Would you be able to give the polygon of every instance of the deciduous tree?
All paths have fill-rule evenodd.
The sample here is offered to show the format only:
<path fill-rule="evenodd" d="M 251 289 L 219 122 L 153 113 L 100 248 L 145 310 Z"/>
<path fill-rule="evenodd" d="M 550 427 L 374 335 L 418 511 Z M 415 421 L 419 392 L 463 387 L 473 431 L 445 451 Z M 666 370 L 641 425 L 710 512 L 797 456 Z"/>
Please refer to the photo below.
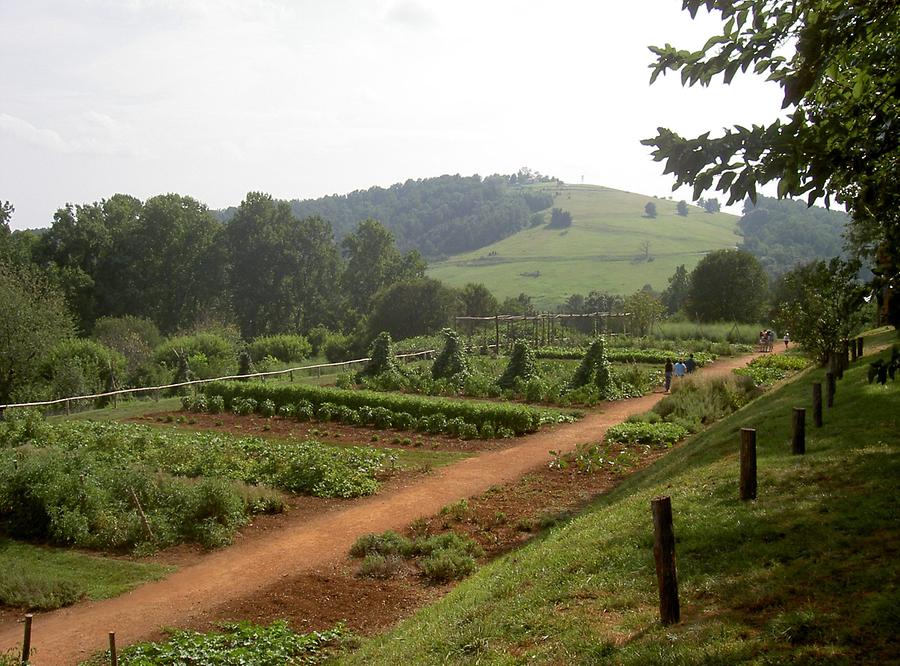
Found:
<path fill-rule="evenodd" d="M 706 255 L 693 270 L 690 277 L 690 286 L 685 304 L 686 312 L 694 319 L 702 322 L 719 321 L 757 322 L 762 317 L 768 294 L 768 280 L 758 260 L 747 252 L 736 250 L 718 250 Z"/>
<path fill-rule="evenodd" d="M 824 199 L 827 206 L 832 199 L 846 206 L 853 219 L 850 236 L 859 255 L 873 262 L 880 296 L 894 304 L 888 315 L 894 324 L 900 323 L 900 276 L 900 187 L 896 184 L 900 162 L 900 89 L 897 64 L 900 59 L 900 3 L 890 0 L 683 0 L 683 7 L 694 17 L 701 7 L 720 13 L 724 23 L 722 33 L 711 37 L 698 51 L 680 50 L 671 45 L 651 48 L 657 59 L 652 65 L 651 82 L 669 70 L 680 71 L 682 83 L 707 85 L 720 73 L 727 85 L 739 71 L 762 74 L 781 86 L 787 119 L 750 127 L 736 126 L 713 138 L 709 132 L 688 140 L 660 126 L 657 136 L 643 142 L 655 148 L 654 159 L 665 162 L 665 172 L 675 174 L 675 187 L 693 184 L 695 198 L 711 187 L 727 194 L 729 205 L 748 196 L 755 201 L 758 185 L 778 180 L 778 197 L 804 196 L 809 204 Z"/>
<path fill-rule="evenodd" d="M 14 399 L 26 399 L 33 396 L 28 393 L 34 390 L 38 379 L 39 363 L 53 346 L 74 335 L 74 326 L 61 292 L 40 271 L 31 266 L 13 267 L 0 262 L 0 404 L 7 404 Z"/>

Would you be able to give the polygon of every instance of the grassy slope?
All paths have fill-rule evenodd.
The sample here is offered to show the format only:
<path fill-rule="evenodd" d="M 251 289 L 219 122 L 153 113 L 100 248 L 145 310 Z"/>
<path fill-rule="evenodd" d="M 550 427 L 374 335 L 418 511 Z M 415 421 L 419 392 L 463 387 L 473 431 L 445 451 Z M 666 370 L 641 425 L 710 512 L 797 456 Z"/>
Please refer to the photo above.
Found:
<path fill-rule="evenodd" d="M 858 363 L 839 382 L 835 406 L 825 413 L 825 427 L 816 431 L 808 421 L 807 456 L 790 455 L 791 407 L 810 406 L 810 382 L 823 380 L 823 370 L 814 369 L 760 399 L 685 444 L 596 503 L 589 511 L 541 540 L 484 568 L 438 603 L 423 610 L 395 630 L 369 642 L 345 660 L 350 663 L 557 663 L 698 664 L 747 662 L 768 663 L 879 663 L 898 655 L 900 525 L 895 500 L 900 468 L 900 382 L 883 387 L 866 385 L 864 364 Z M 651 498 L 665 493 L 673 498 L 683 622 L 667 629 L 659 625 L 652 548 Z M 758 429 L 759 499 L 745 504 L 737 500 L 739 427 Z"/>
<path fill-rule="evenodd" d="M 691 205 L 687 218 L 676 215 L 676 202 L 590 185 L 565 185 L 553 204 L 573 213 L 573 225 L 564 231 L 541 227 L 525 230 L 492 245 L 430 265 L 429 275 L 454 286 L 461 286 L 468 282 L 483 282 L 500 298 L 528 293 L 540 308 L 564 301 L 572 293 L 588 294 L 592 289 L 629 295 L 647 283 L 661 291 L 678 265 L 685 264 L 690 271 L 706 251 L 737 246 L 741 238 L 736 233 L 736 217 L 725 213 L 709 214 Z M 642 218 L 644 207 L 649 200 L 657 204 L 657 219 Z M 644 261 L 641 243 L 648 240 L 653 261 Z M 540 277 L 525 277 L 520 274 L 540 271 Z M 493 250 L 498 255 L 488 257 Z"/>
<path fill-rule="evenodd" d="M 173 571 L 174 567 L 87 555 L 66 549 L 37 546 L 0 538 L 0 571 L 10 572 L 0 583 L 0 604 L 34 606 L 51 608 L 60 605 L 59 593 L 61 588 L 76 598 L 82 596 L 94 600 L 117 596 L 144 582 L 158 579 Z M 74 599 L 68 598 L 63 604 L 70 603 Z"/>

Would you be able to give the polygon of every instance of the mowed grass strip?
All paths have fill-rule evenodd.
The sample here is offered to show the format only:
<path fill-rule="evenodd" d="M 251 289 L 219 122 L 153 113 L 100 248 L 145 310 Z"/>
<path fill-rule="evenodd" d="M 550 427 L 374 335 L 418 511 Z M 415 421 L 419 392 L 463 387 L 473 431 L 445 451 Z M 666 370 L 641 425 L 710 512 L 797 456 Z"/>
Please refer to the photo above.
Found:
<path fill-rule="evenodd" d="M 897 479 L 900 475 L 900 384 L 868 385 L 865 378 L 868 359 L 853 366 L 838 384 L 835 406 L 826 412 L 824 428 L 814 429 L 808 414 L 806 456 L 791 455 L 791 408 L 811 406 L 811 382 L 824 380 L 824 370 L 811 369 L 707 430 L 605 496 L 580 517 L 556 529 L 546 537 L 485 567 L 439 602 L 422 610 L 395 630 L 370 641 L 341 662 L 373 664 L 403 663 L 506 664 L 533 663 L 699 664 L 764 663 L 876 663 L 892 661 L 898 655 L 900 522 L 896 508 Z M 665 628 L 659 624 L 650 500 L 668 494 L 673 503 L 682 622 Z M 740 427 L 755 427 L 758 435 L 759 495 L 755 502 L 738 501 Z"/>
<path fill-rule="evenodd" d="M 85 598 L 95 600 L 117 596 L 145 582 L 159 579 L 174 571 L 175 567 L 87 555 L 69 550 L 38 546 L 0 538 L 0 571 L 4 572 L 0 580 L 0 605 L 38 610 L 46 610 L 65 606 Z"/>

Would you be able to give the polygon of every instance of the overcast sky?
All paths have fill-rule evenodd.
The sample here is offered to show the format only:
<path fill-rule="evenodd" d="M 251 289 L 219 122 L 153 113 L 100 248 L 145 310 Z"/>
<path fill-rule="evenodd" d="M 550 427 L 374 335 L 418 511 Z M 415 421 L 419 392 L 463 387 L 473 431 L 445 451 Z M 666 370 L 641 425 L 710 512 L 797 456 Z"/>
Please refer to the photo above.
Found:
<path fill-rule="evenodd" d="M 703 16 L 692 22 L 678 0 L 557 0 L 553 3 L 483 0 L 0 0 L 0 198 L 14 204 L 13 228 L 49 226 L 54 211 L 66 203 L 89 203 L 122 192 L 144 199 L 167 191 L 189 195 L 215 208 L 238 204 L 248 191 L 261 190 L 282 198 L 308 198 L 449 173 L 471 174 L 512 173 L 523 165 L 572 183 L 583 181 L 648 194 L 669 195 L 672 182 L 638 142 L 663 125 L 690 136 L 729 125 L 772 121 L 780 105 L 779 87 L 752 77 L 739 77 L 731 87 L 683 88 L 672 75 L 649 87 L 650 44 L 672 43 L 682 48 L 697 47 L 720 26 L 717 19 Z"/>

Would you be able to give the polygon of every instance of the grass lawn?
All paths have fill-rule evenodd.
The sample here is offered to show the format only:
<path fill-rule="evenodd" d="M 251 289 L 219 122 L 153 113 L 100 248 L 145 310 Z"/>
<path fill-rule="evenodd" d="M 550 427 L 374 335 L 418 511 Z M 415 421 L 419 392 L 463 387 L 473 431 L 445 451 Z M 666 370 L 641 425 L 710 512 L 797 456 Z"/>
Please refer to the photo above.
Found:
<path fill-rule="evenodd" d="M 690 271 L 707 251 L 737 247 L 741 239 L 736 233 L 736 217 L 727 213 L 708 214 L 695 206 L 689 206 L 689 216 L 683 217 L 676 215 L 676 202 L 590 185 L 564 185 L 552 204 L 572 213 L 574 223 L 567 229 L 550 229 L 544 226 L 527 229 L 491 245 L 431 264 L 428 275 L 458 288 L 471 281 L 489 285 L 493 293 L 501 299 L 524 292 L 532 296 L 537 307 L 544 308 L 563 302 L 572 292 L 585 294 L 595 290 L 629 295 L 648 283 L 661 291 L 678 265 L 683 264 Z M 658 215 L 653 219 L 643 218 L 644 206 L 649 200 L 656 204 Z"/>
<path fill-rule="evenodd" d="M 51 609 L 72 603 L 82 598 L 95 600 L 117 596 L 145 582 L 159 579 L 174 571 L 174 567 L 140 563 L 127 560 L 91 556 L 65 549 L 36 546 L 0 538 L 0 571 L 4 572 L 0 582 L 0 604 L 37 609 Z"/>
<path fill-rule="evenodd" d="M 900 651 L 897 628 L 900 624 L 900 513 L 896 510 L 897 480 L 900 476 L 900 382 L 883 386 L 866 384 L 867 358 L 853 366 L 838 384 L 834 408 L 826 410 L 824 428 L 815 429 L 808 416 L 806 456 L 791 455 L 791 410 L 796 406 L 811 408 L 811 383 L 824 380 L 824 370 L 810 369 L 693 438 L 598 501 L 586 512 L 538 541 L 485 567 L 439 602 L 424 609 L 393 631 L 366 642 L 341 663 L 450 663 L 465 664 L 576 663 L 661 664 L 804 663 L 880 663 L 895 660 Z M 669 494 L 673 503 L 682 623 L 664 628 L 659 624 L 650 499 Z M 755 427 L 758 434 L 759 495 L 755 502 L 738 501 L 740 427 Z M 896 340 L 891 333 L 869 338 L 867 345 Z"/>

